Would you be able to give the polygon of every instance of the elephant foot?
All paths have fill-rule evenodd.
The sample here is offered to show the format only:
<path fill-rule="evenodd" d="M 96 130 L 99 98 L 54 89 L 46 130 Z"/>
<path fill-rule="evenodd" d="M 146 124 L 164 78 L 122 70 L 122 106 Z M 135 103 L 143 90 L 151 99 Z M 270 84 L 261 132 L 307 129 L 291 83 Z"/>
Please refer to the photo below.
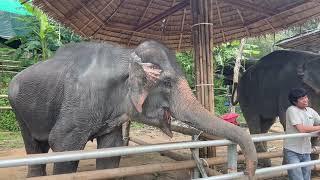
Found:
<path fill-rule="evenodd" d="M 312 154 L 310 154 L 311 160 L 318 160 L 319 158 L 319 154 L 310 153 Z"/>
<path fill-rule="evenodd" d="M 320 172 L 317 170 L 311 170 L 311 176 L 315 177 L 319 177 L 320 176 Z"/>
<path fill-rule="evenodd" d="M 265 167 L 271 167 L 271 160 L 269 159 L 259 159 L 258 162 L 258 167 L 262 168 Z"/>
<path fill-rule="evenodd" d="M 33 166 L 29 166 L 28 169 L 27 178 L 40 176 L 44 176 L 48 175 L 46 173 L 45 167 L 42 166 L 44 165 L 35 165 Z"/>

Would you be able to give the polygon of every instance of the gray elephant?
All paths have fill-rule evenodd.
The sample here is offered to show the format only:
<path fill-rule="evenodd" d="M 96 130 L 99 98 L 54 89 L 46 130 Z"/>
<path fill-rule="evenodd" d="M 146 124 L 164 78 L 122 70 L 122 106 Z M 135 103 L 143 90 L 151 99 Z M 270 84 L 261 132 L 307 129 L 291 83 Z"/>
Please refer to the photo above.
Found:
<path fill-rule="evenodd" d="M 172 136 L 170 128 L 172 116 L 202 131 L 229 139 L 239 144 L 243 150 L 246 157 L 247 172 L 250 178 L 254 176 L 256 161 L 256 150 L 249 134 L 240 128 L 221 120 L 206 110 L 195 98 L 172 52 L 159 42 L 149 40 L 142 43 L 135 49 L 129 49 L 109 44 L 87 43 L 70 44 L 58 50 L 53 58 L 36 64 L 24 70 L 14 77 L 9 86 L 9 99 L 21 129 L 27 154 L 42 153 L 47 153 L 50 147 L 54 152 L 77 150 L 83 150 L 88 140 L 97 139 L 97 148 L 104 148 L 122 146 L 122 134 L 121 125 L 131 119 L 150 125 L 158 127 L 164 131 L 167 135 Z M 74 162 L 62 162 L 54 164 L 53 174 L 76 172 L 78 161 Z M 119 165 L 120 157 L 96 159 L 96 169 L 112 168 Z M 46 175 L 45 165 L 33 165 L 28 167 L 28 177 Z"/>
<path fill-rule="evenodd" d="M 250 130 L 251 134 L 267 133 L 270 128 L 279 116 L 280 121 L 285 129 L 285 113 L 290 104 L 288 100 L 288 94 L 290 89 L 296 87 L 305 87 L 308 91 L 308 95 L 310 98 L 310 106 L 319 112 L 320 108 L 320 55 L 312 53 L 300 51 L 280 50 L 279 51 L 275 51 L 264 57 L 255 65 L 249 68 L 242 76 L 237 87 L 238 99 L 232 97 L 234 106 L 239 101 L 242 112 Z M 262 143 L 256 143 L 257 152 L 267 152 L 267 142 Z M 264 159 L 258 162 L 263 166 L 270 166 L 272 162 L 268 159 Z"/>

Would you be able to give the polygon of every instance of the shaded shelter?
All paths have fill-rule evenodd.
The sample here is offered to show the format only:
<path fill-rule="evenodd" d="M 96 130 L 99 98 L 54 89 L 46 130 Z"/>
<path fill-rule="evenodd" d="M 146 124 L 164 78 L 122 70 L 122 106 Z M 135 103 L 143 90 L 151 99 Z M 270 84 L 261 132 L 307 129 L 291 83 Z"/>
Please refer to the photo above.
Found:
<path fill-rule="evenodd" d="M 320 16 L 320 1 L 316 0 L 244 0 L 94 0 L 34 0 L 33 3 L 42 9 L 55 19 L 70 27 L 76 32 L 83 36 L 100 41 L 107 41 L 131 47 L 135 47 L 141 42 L 146 39 L 155 39 L 164 43 L 172 49 L 177 50 L 193 49 L 196 72 L 196 85 L 197 91 L 196 95 L 199 101 L 209 110 L 213 112 L 214 108 L 213 99 L 213 66 L 211 49 L 216 45 L 233 40 L 251 36 L 258 36 L 263 34 L 270 33 L 287 28 L 288 26 L 301 24 L 312 18 Z M 208 154 L 214 153 L 210 148 Z"/>

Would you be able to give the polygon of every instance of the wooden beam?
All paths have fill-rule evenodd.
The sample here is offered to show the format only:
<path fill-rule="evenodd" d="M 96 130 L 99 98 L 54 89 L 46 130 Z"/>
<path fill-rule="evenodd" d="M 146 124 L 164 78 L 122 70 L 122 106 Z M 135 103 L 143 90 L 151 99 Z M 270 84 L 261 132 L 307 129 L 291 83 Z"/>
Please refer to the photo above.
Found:
<path fill-rule="evenodd" d="M 244 25 L 245 23 L 244 19 L 239 9 L 237 9 L 237 12 L 243 24 Z M 245 28 L 247 35 L 250 36 L 250 33 L 248 27 L 244 26 Z"/>
<path fill-rule="evenodd" d="M 48 1 L 43 1 L 46 5 L 48 8 L 49 8 L 59 16 L 64 18 L 65 21 L 71 25 L 69 26 L 71 26 L 81 34 L 84 36 L 86 36 L 82 31 L 69 20 L 66 16 L 55 7 L 51 5 Z"/>
<path fill-rule="evenodd" d="M 117 7 L 112 13 L 106 20 L 107 21 L 103 22 L 102 23 L 99 27 L 91 36 L 94 36 L 102 27 L 107 25 L 110 20 L 116 13 L 121 6 L 125 0 L 121 0 L 119 5 Z"/>
<path fill-rule="evenodd" d="M 149 0 L 149 2 L 142 15 L 141 17 L 140 15 L 140 17 L 136 25 L 136 26 L 140 25 L 140 24 L 145 16 L 147 12 L 153 1 L 154 0 Z M 136 32 L 133 32 L 129 40 L 128 41 L 127 46 L 130 46 L 131 41 L 135 33 Z"/>
<path fill-rule="evenodd" d="M 147 21 L 140 25 L 135 28 L 135 31 L 141 31 L 146 28 L 147 28 L 161 20 L 166 17 L 184 8 L 189 5 L 190 1 L 188 0 L 184 0 L 178 4 L 168 9 L 162 13 L 156 16 L 148 21 Z"/>
<path fill-rule="evenodd" d="M 223 2 L 224 2 L 231 5 L 232 6 L 240 8 L 243 8 L 247 10 L 253 11 L 257 13 L 263 14 L 264 15 L 269 16 L 277 14 L 277 12 L 271 9 L 264 7 L 260 7 L 259 5 L 252 3 L 247 2 L 242 0 L 223 0 Z"/>
<path fill-rule="evenodd" d="M 166 27 L 170 18 L 170 15 L 169 18 L 168 16 L 163 24 L 163 28 L 162 32 L 164 33 L 166 31 Z M 172 8 L 176 1 L 177 0 L 173 0 L 171 5 L 170 8 Z M 160 29 L 161 31 L 161 26 Z"/>
<path fill-rule="evenodd" d="M 218 14 L 220 25 L 222 28 L 223 27 L 222 18 L 221 17 L 220 8 L 218 2 L 218 0 L 215 1 Z M 225 42 L 226 42 L 225 34 L 223 28 L 221 30 L 221 31 L 224 43 Z"/>
<path fill-rule="evenodd" d="M 179 40 L 178 51 L 180 51 L 181 44 L 183 35 L 183 30 L 186 14 L 186 9 L 185 7 L 183 14 L 182 21 L 180 29 L 181 32 Z"/>
<path fill-rule="evenodd" d="M 115 0 L 111 0 L 103 9 L 98 12 L 97 16 L 99 16 L 106 8 L 110 6 L 110 4 Z M 80 30 L 82 30 L 88 26 L 89 24 L 95 20 L 95 18 L 92 18 L 89 22 L 84 25 Z"/>
<path fill-rule="evenodd" d="M 117 12 L 124 2 L 126 0 L 121 0 L 119 5 L 117 7 L 107 19 L 105 20 L 105 24 L 109 24 L 108 23 L 111 19 Z"/>
<path fill-rule="evenodd" d="M 269 25 L 274 32 L 276 32 L 276 31 L 274 27 L 268 19 L 263 20 Z"/>
<path fill-rule="evenodd" d="M 102 24 L 104 24 L 103 20 L 100 18 L 94 13 L 89 9 L 86 7 L 86 4 L 84 4 L 80 1 L 79 3 L 82 7 L 84 9 L 97 20 Z"/>
<path fill-rule="evenodd" d="M 80 3 L 79 3 L 73 8 L 65 14 L 66 17 L 70 17 L 72 16 L 82 9 L 83 6 L 80 4 L 82 3 L 86 5 L 86 6 L 88 5 L 90 0 L 79 0 Z"/>

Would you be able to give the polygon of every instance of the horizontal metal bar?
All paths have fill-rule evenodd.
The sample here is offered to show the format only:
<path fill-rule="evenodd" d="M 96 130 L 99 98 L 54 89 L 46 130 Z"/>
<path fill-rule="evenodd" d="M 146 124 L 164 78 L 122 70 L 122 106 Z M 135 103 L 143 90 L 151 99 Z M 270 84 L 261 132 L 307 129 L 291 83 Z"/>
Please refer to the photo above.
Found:
<path fill-rule="evenodd" d="M 199 148 L 211 146 L 222 146 L 226 145 L 233 144 L 230 140 L 212 140 L 210 141 L 195 141 L 181 142 L 160 144 L 150 145 L 137 146 L 125 147 L 119 147 L 100 149 L 81 151 L 75 151 L 57 152 L 46 154 L 29 155 L 23 158 L 18 158 L 12 159 L 0 160 L 0 168 L 9 167 L 29 165 L 39 164 L 43 164 L 55 162 L 76 161 L 76 160 L 101 158 L 118 156 L 156 152 L 171 150 L 183 149 L 190 148 Z M 317 135 L 314 133 L 300 133 L 296 134 L 275 135 L 261 136 L 256 136 L 252 138 L 254 142 L 258 142 L 270 140 L 274 140 L 288 138 L 304 137 L 313 136 Z"/>
<path fill-rule="evenodd" d="M 0 98 L 8 98 L 8 95 L 0 95 Z"/>
<path fill-rule="evenodd" d="M 315 160 L 311 161 L 305 162 L 293 164 L 288 164 L 280 166 L 271 167 L 259 169 L 256 170 L 256 175 L 266 174 L 270 173 L 274 173 L 278 171 L 283 171 L 300 167 L 311 166 L 316 164 L 320 164 L 320 160 Z M 222 175 L 207 177 L 208 178 L 204 178 L 192 179 L 195 180 L 225 180 L 237 178 L 245 177 L 244 173 L 242 172 L 238 172 L 240 173 L 235 173 Z"/>

